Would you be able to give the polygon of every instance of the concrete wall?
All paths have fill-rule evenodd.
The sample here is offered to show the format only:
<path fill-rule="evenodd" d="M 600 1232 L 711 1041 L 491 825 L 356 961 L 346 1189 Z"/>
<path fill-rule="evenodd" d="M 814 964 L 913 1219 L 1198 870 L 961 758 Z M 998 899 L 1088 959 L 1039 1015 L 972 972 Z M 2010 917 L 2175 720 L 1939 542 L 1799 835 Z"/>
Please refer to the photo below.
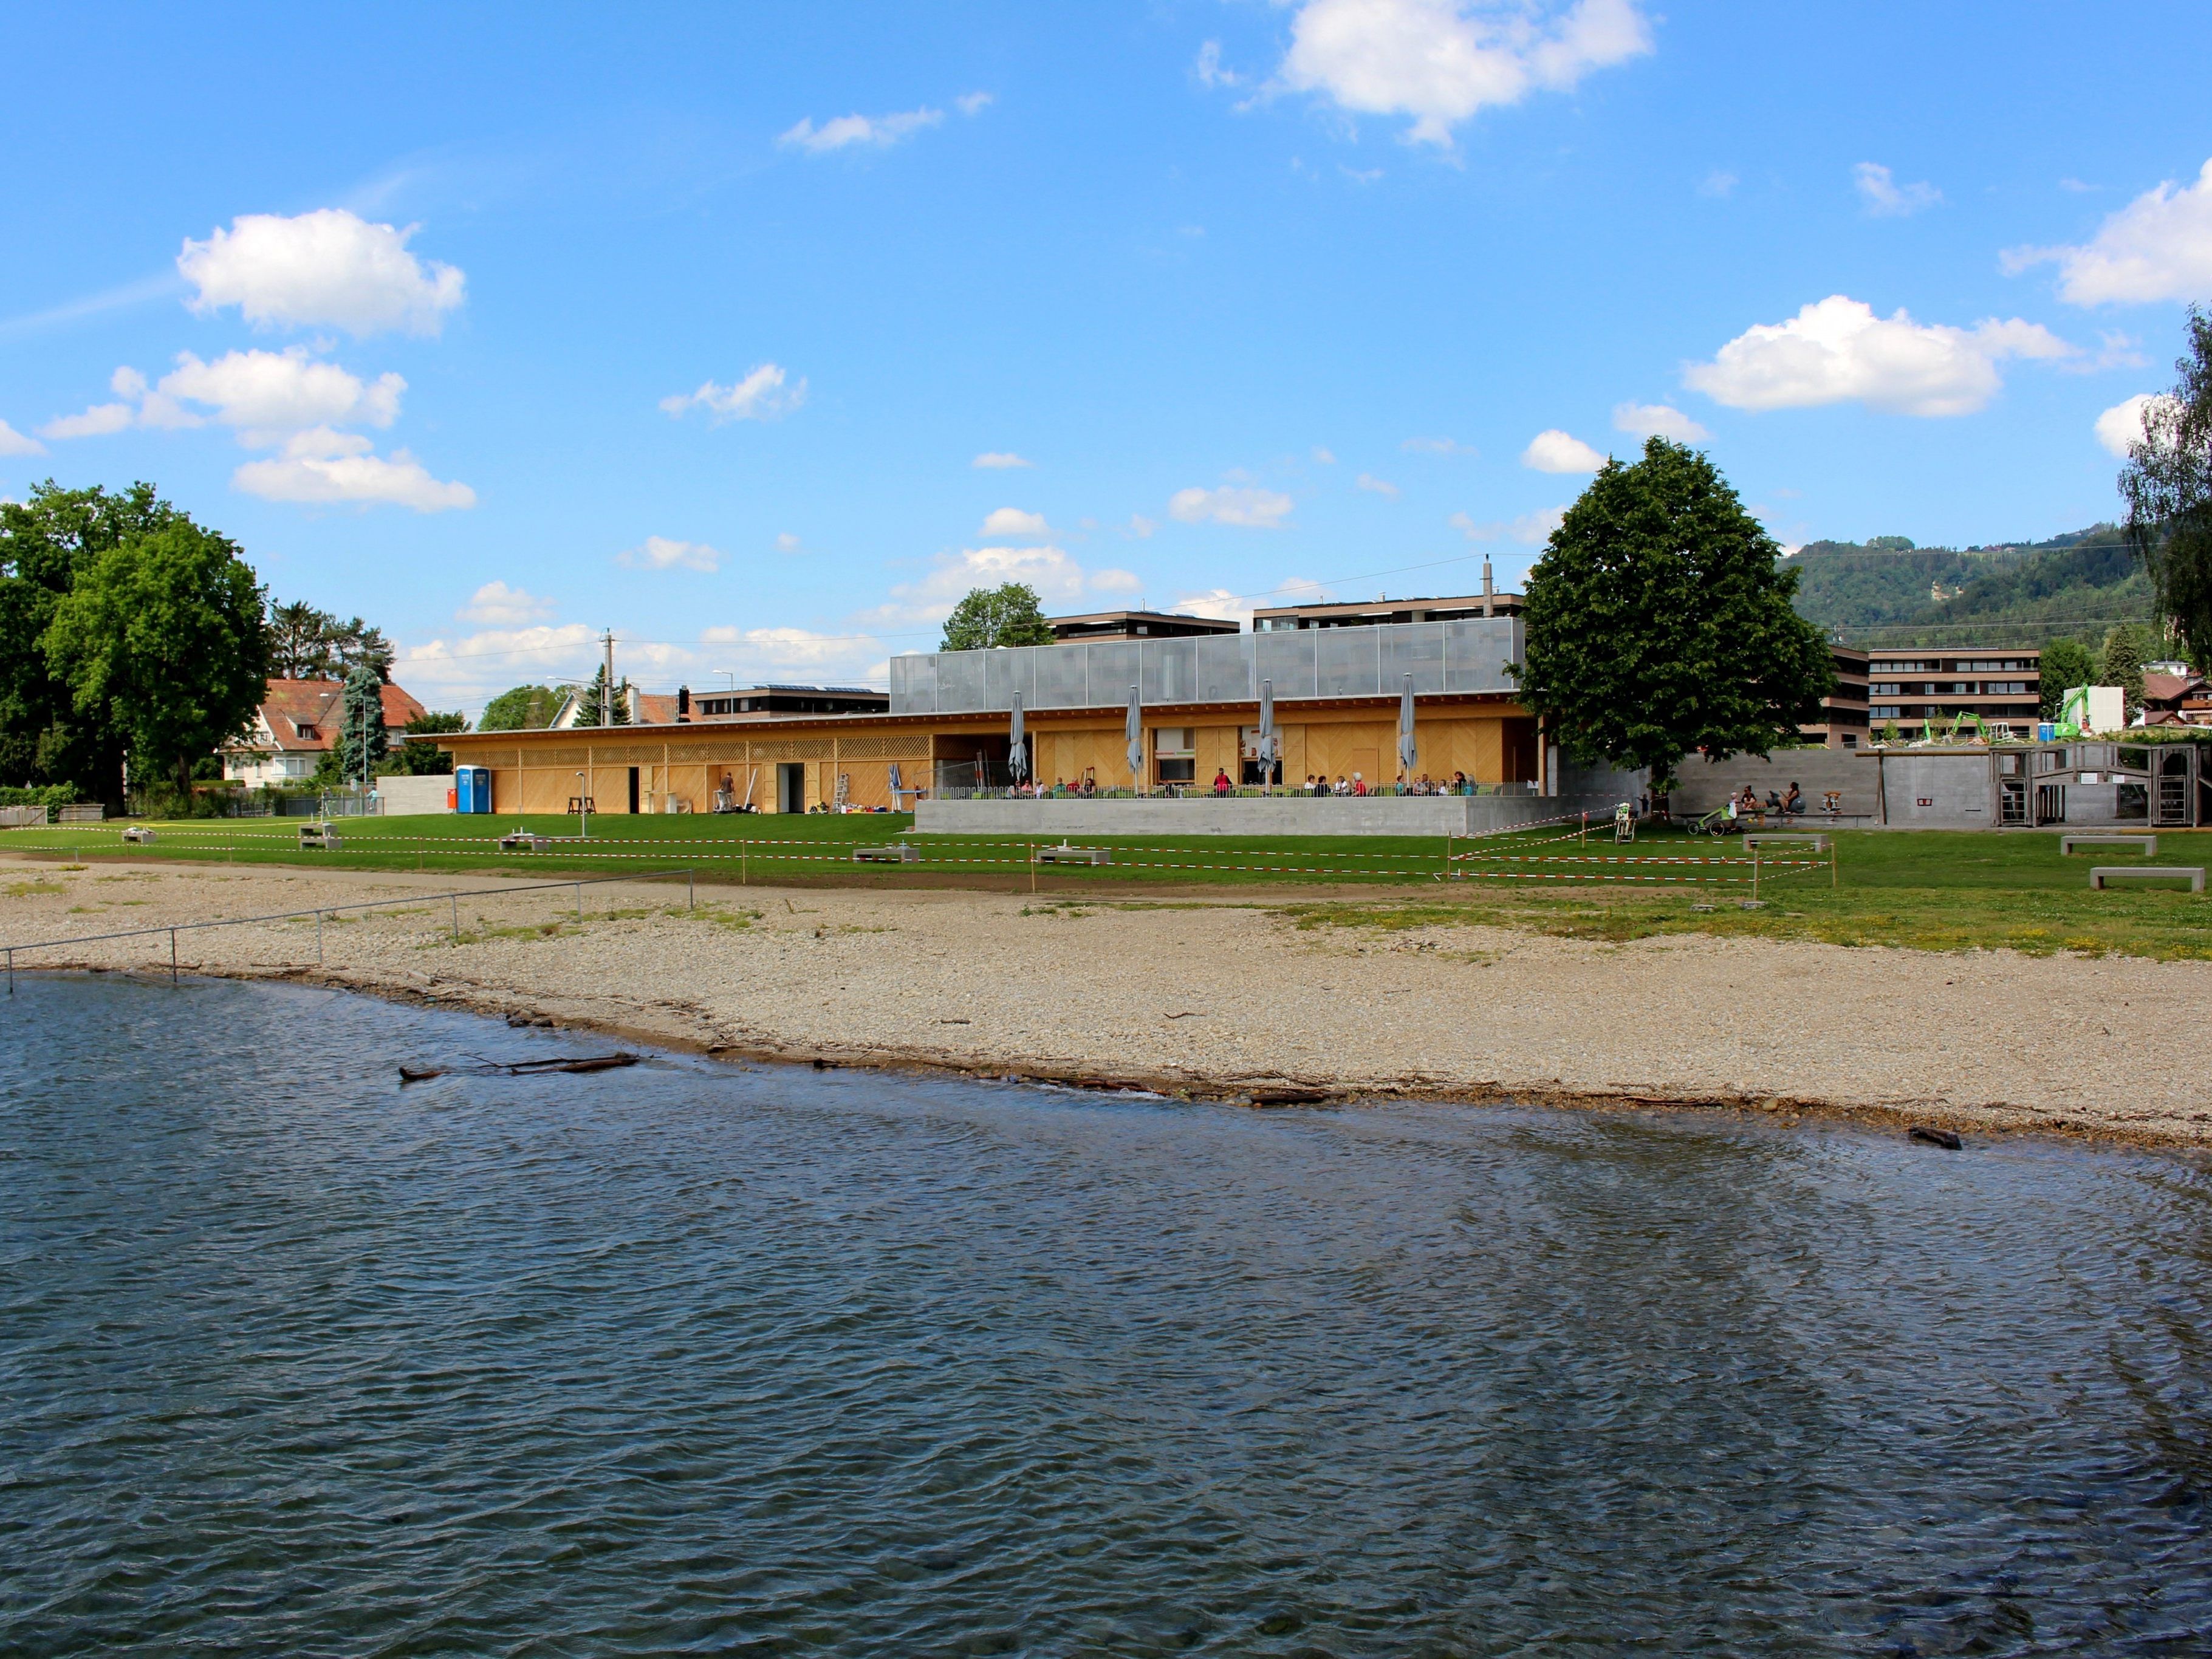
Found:
<path fill-rule="evenodd" d="M 1609 823 L 1616 797 L 1548 798 L 1518 796 L 1318 798 L 1297 796 L 1168 799 L 923 800 L 918 806 L 915 830 L 922 833 L 1080 836 L 1467 836 L 1492 833 L 1531 823 L 1575 817 L 1585 810 Z"/>
<path fill-rule="evenodd" d="M 455 782 L 451 775 L 397 775 L 375 779 L 374 787 L 383 803 L 383 811 L 386 816 L 416 815 L 447 812 L 447 795 Z"/>
<path fill-rule="evenodd" d="M 1747 784 L 1763 802 L 1769 792 L 1784 796 L 1791 781 L 1797 782 L 1810 811 L 1820 808 L 1825 791 L 1840 791 L 1840 811 L 1847 815 L 1863 814 L 1868 825 L 1879 822 L 1877 763 L 1872 756 L 1849 750 L 1823 748 L 1783 750 L 1768 759 L 1741 755 L 1717 763 L 1695 756 L 1684 759 L 1669 801 L 1675 817 L 1697 817 L 1718 808 Z M 1981 801 L 1988 796 L 1988 763 L 1986 755 L 1978 757 Z"/>

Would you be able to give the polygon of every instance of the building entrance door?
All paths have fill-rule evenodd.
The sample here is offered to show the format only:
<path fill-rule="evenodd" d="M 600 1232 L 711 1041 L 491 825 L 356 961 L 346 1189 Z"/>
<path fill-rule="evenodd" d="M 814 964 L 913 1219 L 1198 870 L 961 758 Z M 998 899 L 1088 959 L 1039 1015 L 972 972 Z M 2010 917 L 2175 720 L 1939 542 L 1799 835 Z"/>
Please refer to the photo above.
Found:
<path fill-rule="evenodd" d="M 637 767 L 629 767 L 628 770 L 628 811 L 635 816 L 640 811 L 641 798 L 640 771 Z"/>
<path fill-rule="evenodd" d="M 777 766 L 778 793 L 778 811 L 784 813 L 803 814 L 805 810 L 805 766 L 803 763 L 785 763 Z"/>

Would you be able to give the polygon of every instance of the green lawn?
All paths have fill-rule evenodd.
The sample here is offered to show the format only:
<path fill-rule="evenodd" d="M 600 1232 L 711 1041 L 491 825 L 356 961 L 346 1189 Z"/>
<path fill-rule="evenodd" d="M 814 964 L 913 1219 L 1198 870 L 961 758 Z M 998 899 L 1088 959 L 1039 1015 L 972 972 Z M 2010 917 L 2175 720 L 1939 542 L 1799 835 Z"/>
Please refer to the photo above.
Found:
<path fill-rule="evenodd" d="M 2061 859 L 2057 833 L 1845 831 L 1838 836 L 1834 889 L 1826 860 L 1782 849 L 1759 867 L 1759 908 L 1749 909 L 1751 865 L 1741 844 L 1647 832 L 1632 848 L 1544 830 L 1453 843 L 1450 865 L 1441 837 L 1093 837 L 1114 854 L 1109 866 L 1041 866 L 1034 874 L 1041 894 L 1127 901 L 1295 885 L 1373 888 L 1372 898 L 1317 900 L 1289 907 L 1304 925 L 1413 926 L 1470 919 L 1604 939 L 1682 931 L 1948 950 L 1982 946 L 2212 958 L 2212 907 L 2186 890 L 2141 888 L 2090 893 L 2090 865 L 2136 861 L 2118 848 Z M 0 833 L 0 848 L 91 861 L 118 857 L 550 877 L 690 867 L 702 881 L 1030 886 L 1030 842 L 1003 836 L 923 836 L 924 860 L 895 866 L 854 863 L 853 846 L 890 842 L 912 824 L 908 815 L 620 817 L 595 821 L 588 841 L 576 840 L 574 817 L 435 816 L 343 821 L 342 851 L 301 851 L 295 819 L 201 821 L 159 825 L 153 846 L 125 846 L 116 824 Z M 2158 863 L 2212 865 L 2212 832 L 2160 832 Z M 520 826 L 562 839 L 542 853 L 502 853 L 495 838 Z"/>

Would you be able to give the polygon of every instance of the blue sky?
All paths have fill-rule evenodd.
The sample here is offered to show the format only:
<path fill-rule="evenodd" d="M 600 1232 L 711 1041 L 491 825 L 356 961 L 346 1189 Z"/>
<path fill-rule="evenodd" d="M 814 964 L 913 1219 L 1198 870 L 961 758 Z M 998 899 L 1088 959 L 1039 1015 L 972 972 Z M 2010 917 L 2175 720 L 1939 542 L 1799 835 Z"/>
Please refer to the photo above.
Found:
<path fill-rule="evenodd" d="M 143 479 L 240 542 L 275 592 L 379 622 L 404 647 L 398 678 L 434 705 L 474 708 L 507 684 L 586 672 L 602 626 L 641 684 L 870 678 L 893 652 L 929 647 L 948 604 L 975 580 L 1031 579 L 1056 612 L 1146 601 L 1240 616 L 1273 594 L 1464 592 L 1486 554 L 1513 582 L 1599 453 L 1631 453 L 1656 426 L 1705 447 L 1783 543 L 1898 532 L 1929 544 L 2039 538 L 2111 516 L 2128 401 L 2169 385 L 2186 301 L 2212 301 L 2212 119 L 2200 94 L 2212 17 L 2203 5 L 1478 3 L 1478 0 L 1176 0 L 1156 4 L 562 8 L 14 7 L 0 329 L 0 490 Z"/>

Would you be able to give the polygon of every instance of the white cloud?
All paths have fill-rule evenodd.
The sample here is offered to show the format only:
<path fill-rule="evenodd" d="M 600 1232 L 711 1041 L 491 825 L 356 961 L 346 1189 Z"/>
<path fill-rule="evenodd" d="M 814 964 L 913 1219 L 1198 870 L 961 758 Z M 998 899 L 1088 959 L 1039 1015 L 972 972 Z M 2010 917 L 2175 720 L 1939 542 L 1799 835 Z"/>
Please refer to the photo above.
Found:
<path fill-rule="evenodd" d="M 69 438 L 104 434 L 136 426 L 171 428 L 196 427 L 208 417 L 239 431 L 241 441 L 252 447 L 275 447 L 296 432 L 341 423 L 388 427 L 397 416 L 406 381 L 392 373 L 367 383 L 337 365 L 311 357 L 302 346 L 278 353 L 262 350 L 233 351 L 208 363 L 189 351 L 178 354 L 177 368 L 155 386 L 127 365 L 115 371 L 110 386 L 125 401 L 99 405 L 42 428 L 49 437 Z M 185 405 L 197 404 L 211 413 L 205 417 Z"/>
<path fill-rule="evenodd" d="M 1394 500 L 1399 497 L 1401 491 L 1395 484 L 1362 471 L 1356 479 L 1356 487 L 1361 490 L 1377 494 Z"/>
<path fill-rule="evenodd" d="M 680 568 L 711 574 L 719 568 L 723 554 L 708 545 L 650 535 L 641 546 L 627 550 L 617 555 L 616 562 L 624 568 L 657 571 Z"/>
<path fill-rule="evenodd" d="M 556 606 L 551 599 L 529 593 L 526 590 L 510 586 L 502 580 L 494 580 L 480 586 L 465 605 L 455 613 L 458 620 L 495 626 L 515 626 L 547 621 L 556 613 Z"/>
<path fill-rule="evenodd" d="M 1042 514 L 1011 507 L 1005 507 L 992 511 L 982 523 L 979 533 L 988 537 L 1045 537 L 1053 533 Z"/>
<path fill-rule="evenodd" d="M 1710 435 L 1704 427 L 1683 412 L 1666 404 L 1642 404 L 1629 401 L 1616 404 L 1612 413 L 1614 429 L 1639 437 L 1661 436 L 1683 444 L 1704 440 Z"/>
<path fill-rule="evenodd" d="M 1907 216 L 1942 202 L 1942 191 L 1926 181 L 1899 185 L 1888 167 L 1868 161 L 1856 164 L 1852 170 L 1855 187 L 1869 215 L 1876 216 Z"/>
<path fill-rule="evenodd" d="M 429 703 L 478 708 L 490 696 L 514 684 L 587 677 L 594 666 L 598 643 L 593 630 L 583 623 L 538 626 L 513 629 L 495 629 L 452 640 L 440 638 L 399 648 L 392 678 Z"/>
<path fill-rule="evenodd" d="M 1523 466 L 1543 472 L 1557 474 L 1595 473 L 1605 465 L 1607 458 L 1583 441 L 1563 430 L 1552 428 L 1538 434 L 1522 452 L 1520 461 Z"/>
<path fill-rule="evenodd" d="M 704 629 L 701 637 L 702 644 L 720 647 L 709 660 L 735 674 L 741 684 L 747 678 L 770 679 L 800 675 L 817 680 L 847 681 L 866 678 L 882 681 L 884 675 L 869 669 L 885 655 L 881 641 L 868 634 L 834 635 L 789 626 L 746 629 L 720 625 Z"/>
<path fill-rule="evenodd" d="M 44 446 L 33 438 L 18 432 L 4 420 L 0 420 L 0 456 L 25 456 L 46 453 Z"/>
<path fill-rule="evenodd" d="M 1180 594 L 1170 610 L 1177 613 L 1236 622 L 1249 631 L 1255 610 L 1280 608 L 1286 605 L 1328 603 L 1335 597 L 1333 591 L 1310 579 L 1294 576 L 1285 580 L 1277 589 L 1263 594 L 1237 594 L 1222 588 Z"/>
<path fill-rule="evenodd" d="M 361 336 L 393 330 L 426 336 L 439 333 L 446 314 L 464 303 L 465 279 L 461 270 L 439 262 L 419 260 L 405 246 L 417 228 L 368 222 L 345 210 L 325 209 L 294 216 L 246 215 L 234 218 L 228 232 L 217 228 L 205 241 L 185 240 L 176 265 L 197 292 L 191 307 L 204 312 L 234 304 L 249 322 L 297 326 L 331 325 Z"/>
<path fill-rule="evenodd" d="M 1698 186 L 1698 194 L 1716 198 L 1725 198 L 1731 195 L 1740 181 L 1739 176 L 1732 172 L 1717 168 L 1706 175 Z"/>
<path fill-rule="evenodd" d="M 1410 115 L 1407 141 L 1450 148 L 1453 127 L 1486 106 L 1516 104 L 1536 90 L 1571 90 L 1586 73 L 1651 52 L 1650 29 L 1634 0 L 1575 0 L 1569 5 L 1543 0 L 1308 0 L 1293 21 L 1291 45 L 1279 71 L 1280 82 L 1294 90 L 1318 92 L 1352 113 Z"/>
<path fill-rule="evenodd" d="M 2014 273 L 2037 263 L 2055 262 L 2060 265 L 2059 295 L 2069 302 L 2080 306 L 2163 301 L 2212 301 L 2212 160 L 2208 160 L 2191 186 L 2164 182 L 2108 217 L 2087 245 L 2011 250 L 2003 254 L 2004 268 Z"/>
<path fill-rule="evenodd" d="M 974 117 L 994 102 L 994 94 L 986 91 L 976 91 L 959 95 L 954 101 L 964 116 Z"/>
<path fill-rule="evenodd" d="M 775 545 L 779 551 L 789 552 L 799 550 L 802 545 L 801 538 L 797 535 L 787 532 L 779 533 L 775 538 Z"/>
<path fill-rule="evenodd" d="M 779 136 L 779 145 L 802 149 L 812 154 L 823 154 L 855 145 L 890 147 L 922 130 L 941 124 L 943 111 L 924 106 L 913 111 L 870 117 L 856 113 L 830 119 L 817 128 L 810 118 L 804 118 Z"/>
<path fill-rule="evenodd" d="M 1318 464 L 1333 465 L 1336 464 L 1337 458 L 1334 453 L 1325 447 L 1316 446 L 1311 450 L 1311 459 Z"/>
<path fill-rule="evenodd" d="M 265 499 L 309 503 L 394 504 L 425 513 L 474 507 L 476 493 L 463 483 L 437 481 L 404 448 L 386 458 L 373 454 L 368 439 L 320 427 L 288 440 L 282 458 L 246 463 L 233 474 L 234 487 Z"/>
<path fill-rule="evenodd" d="M 1221 63 L 1221 48 L 1219 41 L 1209 40 L 1202 44 L 1193 70 L 1201 84 L 1207 87 L 1232 87 L 1241 84 L 1243 77 L 1236 72 L 1224 69 Z"/>
<path fill-rule="evenodd" d="M 2072 355 L 2072 348 L 2037 324 L 1988 319 L 1970 329 L 1914 323 L 1903 309 L 1883 319 L 1863 302 L 1838 295 L 1807 306 L 1782 325 L 1756 325 L 1723 347 L 1711 362 L 1686 366 L 1685 382 L 1728 406 L 1754 410 L 1806 407 L 1853 401 L 1887 412 L 1929 416 L 1963 415 L 1982 409 L 2002 386 L 1997 364 L 2007 358 L 2048 360 Z"/>
<path fill-rule="evenodd" d="M 940 622 L 971 588 L 997 586 L 1012 580 L 1030 585 L 1047 605 L 1070 605 L 1082 599 L 1086 583 L 1084 568 L 1060 547 L 1045 546 L 984 546 L 938 556 L 927 574 L 919 581 L 893 586 L 887 603 L 863 614 L 865 626 L 888 629 Z"/>
<path fill-rule="evenodd" d="M 1128 526 L 1128 533 L 1139 539 L 1148 539 L 1155 533 L 1158 526 L 1156 521 L 1151 520 L 1141 514 L 1133 514 Z"/>
<path fill-rule="evenodd" d="M 1034 463 L 1012 452 L 985 452 L 977 455 L 971 463 L 972 467 L 987 470 L 1001 470 L 1032 467 Z"/>
<path fill-rule="evenodd" d="M 1144 586 L 1142 580 L 1135 573 L 1115 568 L 1107 568 L 1091 572 L 1087 579 L 1089 586 L 1096 592 L 1116 593 L 1129 593 L 1140 592 Z"/>
<path fill-rule="evenodd" d="M 2094 432 L 2099 442 L 2114 457 L 2125 459 L 2131 445 L 2143 437 L 2145 416 L 2151 406 L 2169 404 L 2173 401 L 2169 394 L 2142 393 L 2103 411 L 2094 423 Z"/>
<path fill-rule="evenodd" d="M 1415 437 L 1404 440 L 1400 447 L 1406 453 L 1442 455 L 1461 455 L 1472 457 L 1480 453 L 1474 447 L 1462 444 L 1449 437 Z"/>
<path fill-rule="evenodd" d="M 1506 537 L 1533 546 L 1545 542 L 1565 517 L 1565 505 L 1524 514 L 1510 520 L 1478 522 L 1464 513 L 1455 513 L 1449 522 L 1472 542 L 1484 543 Z"/>
<path fill-rule="evenodd" d="M 787 371 L 772 362 L 756 366 L 738 383 L 726 387 L 709 379 L 694 392 L 664 398 L 658 405 L 672 418 L 679 418 L 695 407 L 708 410 L 714 425 L 732 420 L 769 420 L 804 404 L 807 382 L 802 378 L 787 387 Z"/>
<path fill-rule="evenodd" d="M 1291 496 L 1255 487 L 1226 486 L 1213 489 L 1194 487 L 1177 491 L 1169 501 L 1169 513 L 1178 521 L 1194 524 L 1211 521 L 1250 528 L 1279 528 L 1295 505 Z"/>

